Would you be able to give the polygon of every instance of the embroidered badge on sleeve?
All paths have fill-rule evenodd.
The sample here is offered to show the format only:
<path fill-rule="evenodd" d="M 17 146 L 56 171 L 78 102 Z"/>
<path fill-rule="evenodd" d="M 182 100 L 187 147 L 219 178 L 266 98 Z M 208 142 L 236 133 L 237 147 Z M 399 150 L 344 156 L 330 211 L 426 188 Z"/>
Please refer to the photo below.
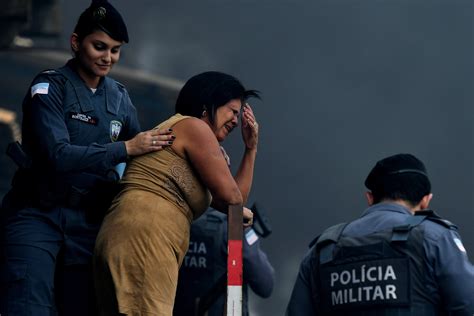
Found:
<path fill-rule="evenodd" d="M 32 97 L 36 94 L 48 94 L 49 87 L 49 83 L 37 83 L 31 87 L 31 97 Z"/>
<path fill-rule="evenodd" d="M 122 128 L 122 124 L 120 121 L 112 120 L 110 123 L 110 138 L 112 142 L 118 141 L 117 140 L 118 138 Z"/>
<path fill-rule="evenodd" d="M 253 229 L 250 229 L 246 232 L 245 237 L 249 245 L 251 245 L 253 244 L 259 239 L 257 234 L 256 233 Z"/>
<path fill-rule="evenodd" d="M 466 253 L 466 250 L 464 246 L 463 245 L 462 241 L 458 238 L 454 238 L 454 241 L 456 245 L 461 252 Z"/>

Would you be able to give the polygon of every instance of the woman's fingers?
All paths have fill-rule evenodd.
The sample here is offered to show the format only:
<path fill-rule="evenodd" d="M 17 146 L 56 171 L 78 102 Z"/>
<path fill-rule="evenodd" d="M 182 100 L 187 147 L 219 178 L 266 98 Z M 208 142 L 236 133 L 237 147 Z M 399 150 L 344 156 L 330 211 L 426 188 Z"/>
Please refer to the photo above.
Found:
<path fill-rule="evenodd" d="M 254 114 L 253 111 L 248 103 L 246 103 L 244 107 L 243 114 L 245 125 L 247 125 L 254 129 L 258 130 L 258 124 L 257 122 Z"/>
<path fill-rule="evenodd" d="M 152 147 L 156 148 L 158 147 L 163 148 L 161 147 L 172 145 L 173 142 L 176 137 L 172 133 L 172 129 L 163 129 L 159 130 L 157 129 L 153 129 L 149 131 L 149 140 Z M 147 143 L 148 139 L 144 141 Z"/>
<path fill-rule="evenodd" d="M 253 212 L 249 209 L 245 207 L 243 207 L 243 209 L 244 227 L 249 227 L 253 225 Z"/>

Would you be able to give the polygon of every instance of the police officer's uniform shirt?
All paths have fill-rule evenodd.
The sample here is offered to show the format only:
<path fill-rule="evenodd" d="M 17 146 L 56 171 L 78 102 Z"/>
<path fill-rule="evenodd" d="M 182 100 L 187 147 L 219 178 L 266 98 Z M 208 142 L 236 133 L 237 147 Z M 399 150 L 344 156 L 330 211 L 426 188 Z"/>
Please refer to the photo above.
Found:
<path fill-rule="evenodd" d="M 23 104 L 24 117 L 23 130 L 23 144 L 28 154 L 32 156 L 34 163 L 37 167 L 50 169 L 63 173 L 85 172 L 93 174 L 101 174 L 127 159 L 127 155 L 125 145 L 122 141 L 133 138 L 140 130 L 135 108 L 132 104 L 126 90 L 122 85 L 110 78 L 106 77 L 102 78 L 95 94 L 90 90 L 79 76 L 74 69 L 74 60 L 70 60 L 67 65 L 57 70 L 46 71 L 37 76 L 34 80 Z"/>
<path fill-rule="evenodd" d="M 37 315 L 56 314 L 54 293 L 55 267 L 74 265 L 74 271 L 61 268 L 63 280 L 57 284 L 60 290 L 72 280 L 76 283 L 71 287 L 66 286 L 69 293 L 62 300 L 67 301 L 66 297 L 77 297 L 77 304 L 67 304 L 63 307 L 88 316 L 86 298 L 89 285 L 87 279 L 75 280 L 89 267 L 101 215 L 107 206 L 99 201 L 101 197 L 98 193 L 101 183 L 110 183 L 107 171 L 128 158 L 124 142 L 136 135 L 140 130 L 135 108 L 132 104 L 124 87 L 108 77 L 102 78 L 94 94 L 74 70 L 74 59 L 60 69 L 43 72 L 34 79 L 23 101 L 23 149 L 32 161 L 32 165 L 18 170 L 12 182 L 13 187 L 2 202 L 2 241 L 5 248 L 5 263 L 0 272 L 3 278 L 0 301 L 1 314 L 6 316 L 7 310 L 21 310 L 14 315 L 22 314 Z M 83 196 L 97 194 L 85 203 Z M 71 314 L 64 310 L 64 314 Z"/>
<path fill-rule="evenodd" d="M 455 315 L 472 315 L 474 311 L 474 267 L 469 261 L 459 235 L 456 231 L 447 228 L 431 221 L 425 220 L 420 225 L 424 226 L 424 236 L 423 247 L 426 255 L 425 260 L 429 273 L 427 277 L 426 290 L 445 310 L 460 313 Z M 398 204 L 381 203 L 368 208 L 359 219 L 349 224 L 343 232 L 343 236 L 362 236 L 386 229 L 405 224 L 406 216 L 413 216 L 408 209 Z M 311 248 L 301 263 L 300 268 L 287 309 L 287 315 L 292 316 L 317 315 L 317 311 L 313 305 L 312 292 L 317 290 L 312 288 L 311 282 L 313 278 L 310 260 L 312 250 Z"/>

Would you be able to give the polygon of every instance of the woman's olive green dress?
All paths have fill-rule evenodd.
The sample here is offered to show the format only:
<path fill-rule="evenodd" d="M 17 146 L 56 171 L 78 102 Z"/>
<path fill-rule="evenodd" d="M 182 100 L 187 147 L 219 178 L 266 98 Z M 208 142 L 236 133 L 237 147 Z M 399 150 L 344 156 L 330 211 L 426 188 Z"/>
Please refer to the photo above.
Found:
<path fill-rule="evenodd" d="M 94 261 L 94 273 L 96 290 L 101 315 L 115 315 L 119 313 L 129 315 L 172 315 L 175 294 L 178 277 L 178 271 L 188 247 L 190 227 L 191 221 L 202 214 L 210 204 L 210 194 L 200 181 L 189 161 L 179 156 L 168 146 L 163 150 L 134 158 L 130 163 L 122 180 L 124 188 L 114 201 L 103 223 L 96 242 Z M 176 123 L 189 117 L 177 114 L 158 126 L 159 129 L 170 128 Z"/>

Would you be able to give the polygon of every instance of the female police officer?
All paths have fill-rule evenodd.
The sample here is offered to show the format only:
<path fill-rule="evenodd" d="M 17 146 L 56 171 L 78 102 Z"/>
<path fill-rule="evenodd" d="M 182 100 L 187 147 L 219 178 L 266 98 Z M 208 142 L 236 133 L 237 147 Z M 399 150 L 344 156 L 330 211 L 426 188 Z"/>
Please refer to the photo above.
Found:
<path fill-rule="evenodd" d="M 167 131 L 152 130 L 140 133 L 136 112 L 124 87 L 107 76 L 113 66 L 119 59 L 122 44 L 129 42 L 126 26 L 118 11 L 106 1 L 95 1 L 81 14 L 70 41 L 75 56 L 62 68 L 43 72 L 34 79 L 23 102 L 23 147 L 25 154 L 23 166 L 17 172 L 13 181 L 13 187 L 4 200 L 2 216 L 2 253 L 0 307 L 1 315 L 76 315 L 92 315 L 90 260 L 101 218 L 100 213 L 104 212 L 110 199 L 114 166 L 126 161 L 127 157 L 158 150 L 171 143 L 174 137 Z"/>

